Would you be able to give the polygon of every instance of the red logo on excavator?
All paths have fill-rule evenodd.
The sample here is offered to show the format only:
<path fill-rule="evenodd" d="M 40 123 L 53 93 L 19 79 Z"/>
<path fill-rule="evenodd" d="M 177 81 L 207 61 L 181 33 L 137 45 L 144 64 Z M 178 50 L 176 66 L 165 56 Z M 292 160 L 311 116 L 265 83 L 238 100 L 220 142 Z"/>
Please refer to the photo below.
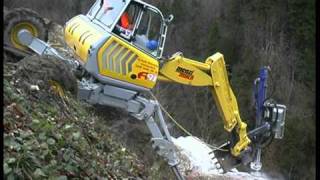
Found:
<path fill-rule="evenodd" d="M 138 75 L 138 79 L 142 79 L 151 81 L 156 82 L 157 77 L 158 76 L 154 74 L 150 74 L 146 72 L 139 72 Z"/>

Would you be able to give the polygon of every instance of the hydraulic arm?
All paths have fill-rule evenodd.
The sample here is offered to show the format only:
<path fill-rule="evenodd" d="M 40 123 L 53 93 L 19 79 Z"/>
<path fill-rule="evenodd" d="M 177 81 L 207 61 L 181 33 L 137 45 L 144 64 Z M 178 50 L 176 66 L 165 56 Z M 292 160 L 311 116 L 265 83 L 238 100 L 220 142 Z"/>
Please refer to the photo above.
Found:
<path fill-rule="evenodd" d="M 181 53 L 173 55 L 170 60 L 163 65 L 160 71 L 160 75 L 159 79 L 165 81 L 172 81 L 177 82 L 183 84 L 194 86 L 207 86 L 211 87 L 211 91 L 216 104 L 224 123 L 224 129 L 229 132 L 235 131 L 238 136 L 238 140 L 231 149 L 232 156 L 239 156 L 241 152 L 245 150 L 251 142 L 247 135 L 246 127 L 247 127 L 246 123 L 242 121 L 240 115 L 238 106 L 236 98 L 232 90 L 228 79 L 227 72 L 224 60 L 223 55 L 219 53 L 217 53 L 210 57 L 203 63 L 196 61 L 183 57 Z"/>
<path fill-rule="evenodd" d="M 225 62 L 222 54 L 217 53 L 207 58 L 207 59 L 204 63 L 183 57 L 182 53 L 177 53 L 161 66 L 159 80 L 170 82 L 175 82 L 192 86 L 206 86 L 210 87 L 215 102 L 221 117 L 224 123 L 224 129 L 231 134 L 231 138 L 226 145 L 228 145 L 230 152 L 219 152 L 215 155 L 221 157 L 220 163 L 225 171 L 227 171 L 240 164 L 247 164 L 252 161 L 251 168 L 256 171 L 261 169 L 260 157 L 261 155 L 261 148 L 265 147 L 268 141 L 274 138 L 281 139 L 283 136 L 285 120 L 286 106 L 276 103 L 270 99 L 266 99 L 266 84 L 267 68 L 262 68 L 260 72 L 259 77 L 255 82 L 255 86 L 257 86 L 255 93 L 257 108 L 257 117 L 255 123 L 255 127 L 251 131 L 247 132 L 247 125 L 241 118 L 236 98 L 229 83 Z"/>

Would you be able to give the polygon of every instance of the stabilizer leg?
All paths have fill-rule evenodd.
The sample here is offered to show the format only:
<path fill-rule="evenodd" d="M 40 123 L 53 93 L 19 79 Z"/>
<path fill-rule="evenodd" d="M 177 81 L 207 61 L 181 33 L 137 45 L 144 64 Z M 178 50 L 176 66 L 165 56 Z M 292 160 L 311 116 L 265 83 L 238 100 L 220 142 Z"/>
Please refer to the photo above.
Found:
<path fill-rule="evenodd" d="M 145 113 L 144 114 L 138 113 L 140 114 L 134 114 L 132 115 L 138 119 L 143 120 L 144 120 L 152 136 L 151 143 L 152 141 L 152 146 L 158 155 L 164 158 L 167 162 L 171 169 L 172 169 L 178 180 L 184 180 L 184 178 L 179 170 L 177 166 L 179 163 L 178 156 L 177 158 L 175 146 L 171 140 L 171 136 L 168 130 L 162 114 L 162 112 L 158 103 L 158 102 L 151 100 L 147 100 L 143 98 L 139 97 L 140 102 L 144 104 L 145 108 L 145 109 L 141 111 Z M 156 118 L 160 123 L 160 127 L 155 120 Z M 151 112 L 150 109 L 154 109 Z M 146 113 L 148 112 L 152 114 L 150 114 Z"/>
<path fill-rule="evenodd" d="M 78 96 L 79 98 L 88 102 L 91 104 L 97 104 L 104 105 L 121 108 L 127 111 L 131 115 L 137 119 L 145 122 L 152 136 L 151 140 L 152 146 L 158 155 L 159 155 L 165 159 L 170 167 L 172 169 L 178 180 L 185 180 L 181 173 L 177 167 L 179 162 L 178 158 L 176 154 L 176 148 L 174 144 L 171 139 L 171 136 L 167 127 L 164 119 L 158 102 L 153 100 L 149 100 L 141 96 L 137 92 L 117 87 L 95 83 L 83 79 L 80 83 Z"/>

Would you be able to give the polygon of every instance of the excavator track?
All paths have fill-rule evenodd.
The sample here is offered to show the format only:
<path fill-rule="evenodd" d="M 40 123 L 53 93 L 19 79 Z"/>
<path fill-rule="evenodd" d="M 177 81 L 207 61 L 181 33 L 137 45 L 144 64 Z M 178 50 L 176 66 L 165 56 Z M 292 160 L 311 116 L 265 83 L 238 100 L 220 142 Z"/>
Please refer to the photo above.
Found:
<path fill-rule="evenodd" d="M 34 36 L 44 41 L 48 41 L 48 31 L 47 26 L 44 19 L 40 17 L 40 15 L 34 11 L 26 8 L 17 8 L 10 10 L 6 7 L 3 7 L 4 13 L 4 47 L 5 53 L 9 53 L 9 56 L 14 56 L 20 59 L 23 57 L 33 55 L 31 54 L 35 54 L 25 46 L 20 43 L 17 35 L 20 30 L 25 29 L 29 30 Z"/>

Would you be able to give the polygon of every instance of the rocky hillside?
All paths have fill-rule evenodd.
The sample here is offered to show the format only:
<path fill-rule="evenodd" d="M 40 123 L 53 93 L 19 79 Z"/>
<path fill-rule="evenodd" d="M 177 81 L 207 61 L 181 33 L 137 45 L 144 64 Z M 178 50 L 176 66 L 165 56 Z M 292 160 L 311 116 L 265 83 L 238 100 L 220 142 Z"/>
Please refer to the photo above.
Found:
<path fill-rule="evenodd" d="M 61 95 L 57 89 L 59 87 L 48 83 L 46 76 L 35 76 L 41 71 L 40 67 L 33 72 L 26 73 L 28 69 L 26 60 L 35 60 L 37 63 L 37 56 L 25 59 L 17 63 L 4 63 L 4 70 L 4 161 L 4 174 L 6 178 L 11 179 L 22 178 L 26 177 L 29 179 L 62 179 L 72 178 L 89 179 L 103 178 L 114 179 L 147 179 L 149 170 L 145 168 L 143 162 L 139 161 L 136 155 L 125 148 L 119 141 L 115 141 L 113 136 L 109 131 L 104 119 L 96 115 L 92 107 L 84 103 L 77 101 L 74 95 L 70 92 L 66 91 Z"/>

